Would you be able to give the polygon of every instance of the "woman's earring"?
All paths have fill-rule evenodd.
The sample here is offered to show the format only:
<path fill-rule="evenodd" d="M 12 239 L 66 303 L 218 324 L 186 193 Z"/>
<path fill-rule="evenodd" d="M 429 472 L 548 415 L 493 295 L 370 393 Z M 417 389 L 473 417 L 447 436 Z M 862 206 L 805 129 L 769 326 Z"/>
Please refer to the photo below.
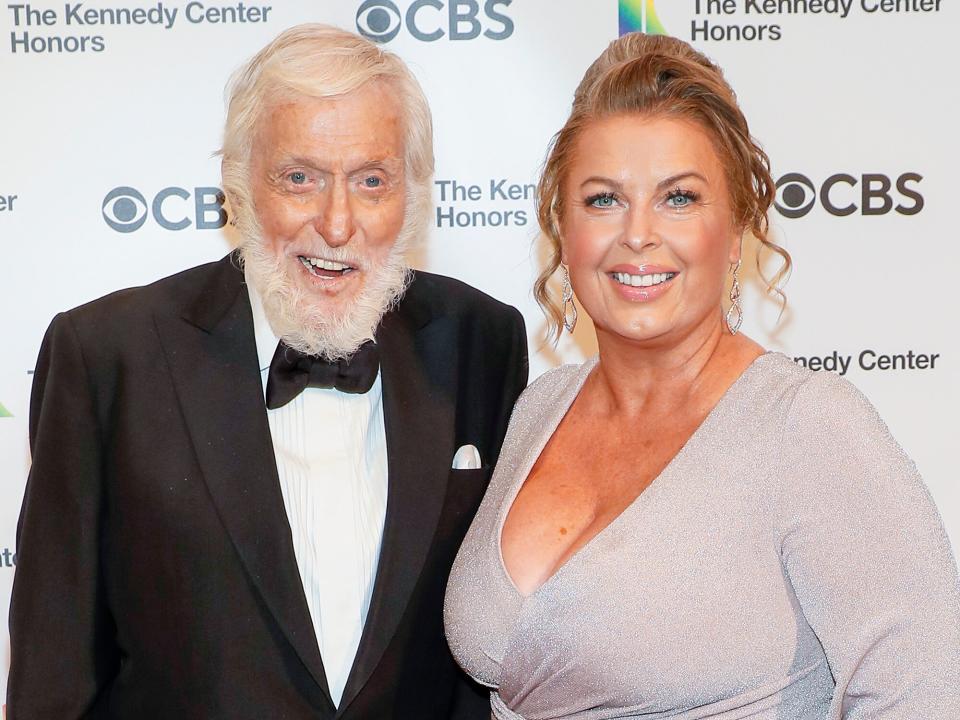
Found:
<path fill-rule="evenodd" d="M 741 264 L 741 260 L 738 260 L 736 264 L 732 268 L 732 273 L 733 277 L 730 292 L 730 298 L 731 304 L 726 314 L 726 323 L 731 335 L 736 335 L 740 329 L 743 319 L 743 311 L 740 303 L 741 289 L 738 278 L 738 274 Z"/>
<path fill-rule="evenodd" d="M 563 271 L 562 290 L 562 299 L 563 319 L 564 327 L 568 332 L 573 333 L 577 320 L 577 309 L 573 297 L 573 292 L 570 282 L 569 273 L 565 265 L 560 265 Z"/>

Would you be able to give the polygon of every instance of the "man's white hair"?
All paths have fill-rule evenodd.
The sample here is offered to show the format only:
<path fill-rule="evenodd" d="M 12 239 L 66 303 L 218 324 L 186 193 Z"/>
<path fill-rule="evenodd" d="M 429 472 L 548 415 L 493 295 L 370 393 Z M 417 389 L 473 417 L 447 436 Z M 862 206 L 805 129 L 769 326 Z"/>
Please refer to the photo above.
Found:
<path fill-rule="evenodd" d="M 403 122 L 408 215 L 428 215 L 431 201 L 431 180 L 434 169 L 432 119 L 428 104 L 419 83 L 400 58 L 356 34 L 323 24 L 303 24 L 287 29 L 234 73 L 227 86 L 228 106 L 223 145 L 221 152 L 223 189 L 230 204 L 233 220 L 244 237 L 259 236 L 250 187 L 251 152 L 260 118 L 278 102 L 287 102 L 303 96 L 322 99 L 341 96 L 375 80 L 385 81 L 397 92 Z"/>
<path fill-rule="evenodd" d="M 288 345 L 306 353 L 337 359 L 351 355 L 366 339 L 371 339 L 383 315 L 401 296 L 411 277 L 405 261 L 406 252 L 425 234 L 431 207 L 431 182 L 434 166 L 431 114 L 421 87 L 402 60 L 356 34 L 322 24 L 303 24 L 282 33 L 234 73 L 228 85 L 228 108 L 222 151 L 222 180 L 232 217 L 241 238 L 240 252 L 248 277 L 260 293 L 272 328 Z M 337 316 L 321 313 L 287 275 L 280 260 L 266 249 L 252 196 L 250 170 L 252 149 L 260 120 L 276 103 L 295 101 L 298 97 L 337 98 L 373 81 L 384 81 L 397 93 L 403 126 L 406 194 L 403 226 L 387 258 L 380 265 L 363 267 L 367 279 L 349 308 Z M 356 261 L 349 248 L 330 248 L 325 255 L 342 254 L 344 260 Z"/>

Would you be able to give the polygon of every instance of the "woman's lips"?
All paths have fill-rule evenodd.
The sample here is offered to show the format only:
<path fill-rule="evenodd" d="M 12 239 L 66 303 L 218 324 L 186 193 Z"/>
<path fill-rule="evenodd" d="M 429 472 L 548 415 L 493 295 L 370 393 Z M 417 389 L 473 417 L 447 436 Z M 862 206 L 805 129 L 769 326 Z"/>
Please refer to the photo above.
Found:
<path fill-rule="evenodd" d="M 679 273 L 673 269 L 661 266 L 647 265 L 642 266 L 618 265 L 607 273 L 619 293 L 626 299 L 636 302 L 643 302 L 655 299 L 667 291 L 670 287 L 673 280 Z"/>

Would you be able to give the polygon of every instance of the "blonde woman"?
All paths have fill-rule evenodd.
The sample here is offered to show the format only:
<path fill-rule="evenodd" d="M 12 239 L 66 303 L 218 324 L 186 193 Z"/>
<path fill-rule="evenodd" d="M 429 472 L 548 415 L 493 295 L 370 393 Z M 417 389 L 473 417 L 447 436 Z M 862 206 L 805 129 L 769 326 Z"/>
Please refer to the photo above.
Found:
<path fill-rule="evenodd" d="M 774 191 L 766 156 L 752 140 L 734 94 L 715 65 L 680 40 L 634 34 L 618 39 L 591 66 L 577 90 L 570 118 L 555 139 L 539 186 L 540 222 L 556 253 L 536 289 L 556 322 L 574 323 L 573 293 L 596 325 L 599 355 L 583 365 L 557 368 L 530 386 L 516 406 L 498 468 L 452 570 L 445 606 L 446 631 L 454 656 L 473 677 L 492 688 L 492 714 L 500 720 L 652 718 L 944 720 L 960 719 L 960 592 L 947 537 L 920 477 L 866 399 L 838 375 L 809 372 L 739 333 L 737 311 L 723 312 L 729 272 L 736 301 L 742 238 L 749 233 L 790 260 L 766 238 L 766 216 Z M 549 299 L 545 282 L 559 268 L 565 280 L 563 308 Z"/>

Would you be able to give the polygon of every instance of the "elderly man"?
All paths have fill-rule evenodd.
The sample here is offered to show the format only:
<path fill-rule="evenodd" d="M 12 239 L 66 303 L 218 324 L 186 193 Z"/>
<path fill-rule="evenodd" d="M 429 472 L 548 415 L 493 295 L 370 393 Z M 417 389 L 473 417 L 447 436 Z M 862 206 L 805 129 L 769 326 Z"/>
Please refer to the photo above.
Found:
<path fill-rule="evenodd" d="M 419 86 L 398 58 L 349 33 L 314 24 L 288 30 L 257 55 L 233 80 L 223 152 L 224 184 L 242 240 L 238 253 L 141 288 L 125 290 L 58 316 L 48 330 L 38 360 L 30 420 L 33 460 L 18 532 L 19 561 L 11 609 L 12 658 L 7 699 L 12 720 L 91 718 L 287 718 L 407 718 L 488 717 L 485 702 L 466 690 L 442 637 L 442 598 L 449 567 L 489 479 L 513 405 L 527 375 L 525 333 L 519 313 L 456 281 L 406 268 L 405 253 L 423 234 L 428 214 L 433 157 L 430 114 Z"/>

